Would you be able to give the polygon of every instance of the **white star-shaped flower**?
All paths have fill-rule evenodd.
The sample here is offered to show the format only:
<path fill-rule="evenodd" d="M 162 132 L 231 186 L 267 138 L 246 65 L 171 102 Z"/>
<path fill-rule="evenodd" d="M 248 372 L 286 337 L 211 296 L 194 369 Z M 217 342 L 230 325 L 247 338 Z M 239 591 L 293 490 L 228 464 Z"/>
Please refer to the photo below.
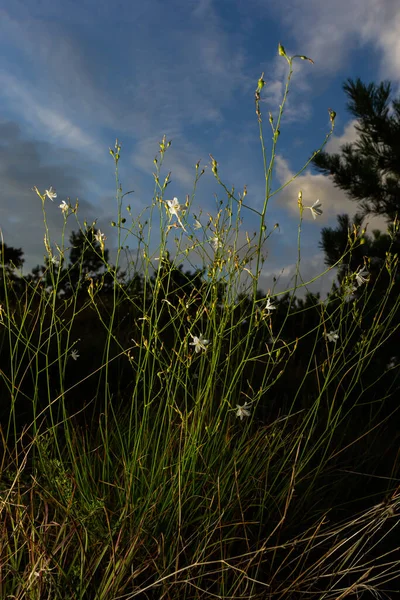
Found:
<path fill-rule="evenodd" d="M 344 284 L 343 285 L 343 293 L 345 300 L 351 301 L 354 297 L 354 293 L 355 293 L 357 289 L 358 288 L 350 283 L 346 283 Z"/>
<path fill-rule="evenodd" d="M 328 333 L 324 333 L 325 337 L 327 338 L 329 342 L 332 342 L 337 343 L 335 342 L 339 339 L 339 335 L 335 331 L 331 331 Z"/>
<path fill-rule="evenodd" d="M 312 215 L 314 220 L 317 218 L 315 217 L 322 215 L 323 213 L 322 209 L 320 208 L 322 205 L 319 199 L 310 207 L 304 207 L 310 209 Z"/>
<path fill-rule="evenodd" d="M 59 206 L 59 207 L 64 214 L 68 212 L 69 207 L 67 203 L 66 203 L 64 199 Z"/>
<path fill-rule="evenodd" d="M 170 217 L 175 216 L 177 219 L 179 224 L 186 233 L 186 230 L 181 221 L 179 213 L 183 210 L 177 198 L 175 197 L 174 196 L 173 200 L 167 200 L 168 210 Z"/>
<path fill-rule="evenodd" d="M 390 358 L 390 362 L 386 365 L 386 369 L 388 370 L 394 368 L 396 366 L 397 362 L 397 358 L 398 357 L 394 356 Z"/>
<path fill-rule="evenodd" d="M 193 341 L 188 344 L 191 345 L 195 346 L 195 352 L 197 353 L 201 351 L 202 350 L 207 350 L 207 345 L 209 344 L 209 340 L 203 338 L 202 334 L 201 333 L 199 337 L 191 335 L 192 339 L 193 337 Z"/>
<path fill-rule="evenodd" d="M 100 229 L 99 229 L 95 235 L 94 236 L 94 237 L 98 243 L 103 244 L 105 243 L 103 242 L 107 239 L 104 233 L 102 233 Z"/>
<path fill-rule="evenodd" d="M 101 251 L 104 252 L 105 245 L 105 241 L 107 238 L 104 233 L 102 233 L 100 229 L 94 234 L 94 238 L 100 245 Z"/>
<path fill-rule="evenodd" d="M 243 420 L 244 417 L 249 417 L 251 416 L 250 409 L 249 411 L 250 406 L 246 401 L 245 404 L 243 406 L 237 405 L 236 406 L 237 410 L 236 412 L 236 416 Z"/>
<path fill-rule="evenodd" d="M 222 243 L 218 237 L 219 236 L 215 236 L 211 238 L 209 240 L 215 252 L 217 249 L 222 247 Z"/>
<path fill-rule="evenodd" d="M 168 209 L 172 217 L 173 216 L 179 217 L 179 212 L 181 211 L 181 207 L 179 202 L 177 198 L 175 197 L 174 196 L 173 200 L 167 200 Z"/>
<path fill-rule="evenodd" d="M 50 187 L 48 191 L 46 188 L 45 192 L 45 196 L 46 196 L 52 201 L 54 201 L 54 198 L 57 198 L 57 194 L 55 189 L 51 186 Z"/>
<path fill-rule="evenodd" d="M 267 314 L 269 315 L 271 310 L 276 310 L 276 306 L 274 306 L 271 302 L 271 300 L 268 296 L 266 307 L 265 305 L 265 310 L 267 310 Z"/>
<path fill-rule="evenodd" d="M 365 268 L 359 267 L 355 273 L 356 281 L 359 287 L 363 284 L 368 282 L 369 275 L 370 275 L 368 271 Z"/>
<path fill-rule="evenodd" d="M 76 361 L 79 357 L 80 356 L 77 350 L 75 349 L 71 351 L 70 355 L 73 360 Z"/>

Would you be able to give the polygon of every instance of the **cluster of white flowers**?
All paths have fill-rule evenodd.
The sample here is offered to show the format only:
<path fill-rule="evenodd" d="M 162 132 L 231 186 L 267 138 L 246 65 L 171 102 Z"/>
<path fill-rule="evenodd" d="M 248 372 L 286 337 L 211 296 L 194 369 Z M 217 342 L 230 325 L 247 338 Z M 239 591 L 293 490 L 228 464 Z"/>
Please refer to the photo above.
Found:
<path fill-rule="evenodd" d="M 182 206 L 179 202 L 177 197 L 175 197 L 171 200 L 166 200 L 167 209 L 170 219 L 175 216 L 183 231 L 187 232 L 181 220 L 181 214 L 184 215 L 185 211 Z M 208 240 L 212 247 L 215 252 L 219 249 L 223 247 L 223 243 L 219 236 L 216 234 Z M 199 220 L 195 217 L 193 227 L 195 230 L 202 229 L 202 225 Z"/>
<path fill-rule="evenodd" d="M 46 189 L 43 198 L 47 196 L 47 198 L 51 200 L 53 202 L 57 197 L 57 193 L 54 187 L 50 185 L 49 189 Z M 70 206 L 64 199 L 59 206 L 59 207 L 65 216 L 68 212 Z M 36 187 L 32 189 L 34 189 L 39 193 Z"/>
<path fill-rule="evenodd" d="M 181 220 L 181 214 L 186 214 L 176 197 L 171 200 L 167 200 L 166 203 L 170 219 L 175 216 L 181 228 L 186 232 L 186 230 Z M 191 334 L 193 341 L 188 344 L 194 346 L 196 354 L 206 350 L 210 340 L 204 338 L 202 334 L 195 336 Z M 368 281 L 369 274 L 366 269 L 359 267 L 355 273 L 355 279 L 358 286 L 360 286 Z M 241 419 L 251 416 L 249 403 L 245 402 L 245 405 L 236 405 L 236 416 Z M 310 210 L 314 220 L 323 214 L 321 202 L 317 199 L 313 205 L 304 207 Z M 208 240 L 215 252 L 223 246 L 221 239 L 216 234 Z M 337 331 L 324 332 L 325 338 L 330 342 L 336 343 L 339 339 L 339 335 Z M 267 301 L 264 309 L 268 316 L 277 308 L 271 301 L 271 297 L 267 297 Z M 104 243 L 107 238 L 99 229 L 94 236 L 97 242 L 104 248 Z M 57 197 L 57 193 L 51 185 L 48 190 L 45 191 L 45 195 L 52 201 Z M 64 199 L 59 206 L 63 214 L 66 215 L 70 207 Z M 75 349 L 70 352 L 70 356 L 75 362 L 79 357 L 79 352 Z M 202 228 L 201 223 L 195 218 L 193 228 L 198 229 Z M 356 286 L 348 286 L 347 290 L 350 295 L 357 290 Z M 393 368 L 395 357 L 393 357 L 387 368 Z M 53 257 L 51 261 L 55 264 L 59 264 L 59 260 Z M 299 192 L 299 201 L 301 204 L 302 196 Z M 273 343 L 273 338 L 271 337 L 268 343 Z"/>

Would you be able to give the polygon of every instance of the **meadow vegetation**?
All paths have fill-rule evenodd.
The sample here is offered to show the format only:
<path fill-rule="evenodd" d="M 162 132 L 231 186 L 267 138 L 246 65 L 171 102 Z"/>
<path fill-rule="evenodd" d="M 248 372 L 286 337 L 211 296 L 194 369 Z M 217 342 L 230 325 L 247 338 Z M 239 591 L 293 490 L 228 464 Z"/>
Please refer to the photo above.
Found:
<path fill-rule="evenodd" d="M 239 598 L 276 599 L 316 598 L 321 599 L 396 597 L 399 589 L 399 352 L 398 240 L 399 224 L 395 218 L 385 237 L 385 260 L 373 263 L 363 251 L 373 243 L 360 222 L 345 223 L 346 249 L 326 270 L 339 266 L 340 278 L 325 301 L 308 291 L 309 282 L 301 278 L 301 233 L 305 210 L 318 222 L 324 206 L 316 199 L 304 198 L 291 179 L 299 210 L 297 274 L 286 293 L 259 290 L 267 240 L 274 230 L 267 227 L 268 202 L 282 189 L 272 190 L 272 177 L 282 118 L 295 60 L 313 61 L 303 56 L 289 57 L 280 44 L 279 53 L 289 66 L 286 87 L 276 118 L 262 116 L 263 75 L 254 93 L 265 175 L 265 199 L 257 209 L 245 190 L 228 189 L 214 156 L 209 164 L 224 199 L 217 198 L 216 214 L 195 214 L 192 208 L 204 169 L 196 164 L 193 189 L 182 203 L 171 194 L 170 176 L 162 166 L 169 144 L 164 136 L 155 159 L 154 198 L 146 211 L 135 217 L 119 179 L 120 143 L 109 151 L 115 167 L 117 256 L 111 264 L 105 235 L 92 223 L 80 223 L 78 203 L 58 199 L 54 188 L 34 191 L 44 219 L 45 264 L 22 275 L 23 251 L 2 244 L 0 290 L 0 437 L 0 598 L 18 600 L 94 600 Z M 58 202 L 64 225 L 61 240 L 53 241 L 45 213 L 50 202 Z M 241 221 L 250 213 L 258 215 L 258 231 L 244 234 Z M 151 248 L 151 228 L 159 221 L 159 248 Z M 336 113 L 330 110 L 330 127 L 320 151 L 333 132 Z M 272 132 L 272 145 L 267 153 L 264 128 Z M 76 231 L 65 239 L 70 220 L 76 220 Z M 127 246 L 134 237 L 138 248 L 130 255 Z"/>

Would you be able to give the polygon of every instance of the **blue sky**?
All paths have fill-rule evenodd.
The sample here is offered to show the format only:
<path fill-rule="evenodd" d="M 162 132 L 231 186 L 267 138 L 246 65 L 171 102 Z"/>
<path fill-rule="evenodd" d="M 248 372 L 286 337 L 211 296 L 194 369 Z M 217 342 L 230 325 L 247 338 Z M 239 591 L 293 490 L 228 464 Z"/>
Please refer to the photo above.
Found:
<path fill-rule="evenodd" d="M 120 176 L 124 191 L 135 190 L 128 201 L 135 216 L 152 202 L 154 159 L 164 133 L 172 143 L 166 156 L 163 173 L 172 172 L 166 198 L 178 197 L 181 202 L 192 192 L 196 161 L 209 166 L 211 153 L 218 162 L 221 180 L 240 191 L 247 185 L 247 203 L 259 209 L 265 192 L 258 126 L 254 108 L 254 91 L 262 71 L 266 82 L 262 97 L 265 139 L 269 151 L 271 136 L 267 111 L 277 115 L 287 72 L 287 62 L 276 53 L 280 41 L 289 55 L 305 54 L 315 62 L 296 61 L 278 146 L 273 187 L 279 187 L 298 170 L 321 143 L 329 129 L 328 107 L 337 112 L 335 133 L 326 149 L 336 152 L 343 143 L 357 139 L 342 87 L 345 79 L 360 77 L 365 83 L 391 80 L 394 94 L 399 94 L 400 64 L 400 5 L 397 0 L 289 0 L 280 3 L 257 0 L 116 0 L 108 3 L 101 0 L 14 0 L 10 3 L 0 0 L 1 89 L 0 152 L 1 183 L 0 224 L 5 243 L 24 249 L 27 270 L 44 260 L 42 204 L 31 188 L 36 184 L 42 191 L 52 185 L 58 190 L 57 202 L 47 205 L 48 224 L 54 241 L 59 241 L 63 220 L 58 200 L 79 198 L 79 220 L 94 221 L 107 236 L 107 248 L 115 248 L 115 231 L 109 223 L 116 218 L 114 167 L 109 152 L 117 137 L 122 146 Z M 282 275 L 277 289 L 284 289 L 293 275 L 297 256 L 298 192 L 301 188 L 304 204 L 311 205 L 319 197 L 324 213 L 316 222 L 306 210 L 303 227 L 301 274 L 306 280 L 324 270 L 323 255 L 318 246 L 321 228 L 336 225 L 336 214 L 355 214 L 358 206 L 310 167 L 301 176 L 270 201 L 267 218 L 269 228 L 280 223 L 268 241 L 268 254 L 259 283 L 264 292 L 272 285 L 272 277 Z M 215 194 L 225 199 L 208 166 L 198 186 L 192 212 L 216 214 Z M 332 274 L 310 287 L 324 296 L 331 286 Z M 250 212 L 244 218 L 241 235 L 255 230 L 255 218 Z M 385 221 L 371 218 L 369 228 L 385 228 Z M 71 216 L 67 231 L 78 229 Z M 158 232 L 155 224 L 154 242 L 156 251 Z M 135 238 L 127 241 L 134 252 Z"/>

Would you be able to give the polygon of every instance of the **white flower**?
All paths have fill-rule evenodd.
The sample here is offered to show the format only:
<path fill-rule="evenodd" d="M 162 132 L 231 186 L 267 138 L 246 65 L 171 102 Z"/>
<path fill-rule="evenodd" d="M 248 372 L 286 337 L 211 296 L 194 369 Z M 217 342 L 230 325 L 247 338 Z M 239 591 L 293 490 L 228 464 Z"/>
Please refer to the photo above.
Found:
<path fill-rule="evenodd" d="M 368 282 L 369 272 L 361 267 L 359 267 L 355 273 L 356 281 L 359 287 L 363 284 Z"/>
<path fill-rule="evenodd" d="M 94 237 L 98 243 L 99 243 L 103 246 L 104 245 L 104 241 L 107 239 L 104 233 L 102 233 L 100 229 L 99 229 L 95 235 L 94 236 Z"/>
<path fill-rule="evenodd" d="M 49 190 L 45 190 L 45 197 L 47 194 L 47 196 L 52 202 L 57 196 L 57 194 L 55 189 L 51 186 L 50 186 Z"/>
<path fill-rule="evenodd" d="M 395 367 L 397 363 L 397 358 L 398 357 L 394 356 L 390 358 L 390 362 L 387 364 L 386 368 L 387 370 L 391 369 Z"/>
<path fill-rule="evenodd" d="M 67 203 L 66 203 L 64 199 L 59 206 L 59 207 L 64 214 L 68 212 L 69 207 Z"/>
<path fill-rule="evenodd" d="M 211 238 L 209 240 L 215 252 L 217 249 L 222 247 L 222 243 L 219 239 L 218 236 L 215 236 Z"/>
<path fill-rule="evenodd" d="M 245 404 L 243 406 L 237 405 L 235 406 L 237 407 L 236 416 L 243 420 L 244 417 L 248 417 L 251 416 L 250 409 L 249 411 L 250 406 L 246 401 Z"/>
<path fill-rule="evenodd" d="M 167 200 L 168 210 L 170 214 L 170 218 L 175 215 L 180 225 L 185 232 L 186 232 L 186 230 L 181 222 L 179 213 L 182 211 L 181 205 L 176 197 L 174 197 L 173 200 Z"/>
<path fill-rule="evenodd" d="M 51 257 L 51 261 L 54 265 L 58 266 L 60 263 L 60 259 L 58 257 L 54 256 Z"/>
<path fill-rule="evenodd" d="M 175 197 L 174 196 L 173 200 L 167 200 L 168 209 L 171 215 L 171 216 L 175 216 L 179 219 L 179 212 L 181 211 L 181 207 L 179 202 L 177 198 Z"/>
<path fill-rule="evenodd" d="M 199 337 L 191 335 L 192 339 L 193 337 L 193 342 L 189 343 L 189 345 L 191 345 L 195 346 L 195 352 L 197 353 L 201 351 L 203 348 L 203 350 L 207 350 L 206 345 L 209 344 L 209 340 L 204 339 L 202 335 L 201 333 Z"/>
<path fill-rule="evenodd" d="M 202 228 L 202 226 L 200 222 L 196 219 L 194 221 L 194 226 L 193 226 L 195 230 Z"/>
<path fill-rule="evenodd" d="M 77 350 L 75 349 L 71 351 L 70 355 L 73 360 L 76 361 L 79 357 L 80 356 Z"/>
<path fill-rule="evenodd" d="M 269 311 L 266 313 L 269 315 L 271 310 L 276 310 L 276 306 L 274 306 L 271 302 L 271 300 L 268 296 L 266 307 L 265 305 L 265 310 Z"/>
<path fill-rule="evenodd" d="M 322 215 L 323 213 L 322 209 L 320 208 L 322 205 L 319 199 L 310 207 L 304 207 L 310 209 L 314 220 L 317 218 L 315 217 Z"/>
<path fill-rule="evenodd" d="M 335 342 L 339 339 L 339 335 L 335 331 L 331 331 L 328 333 L 324 333 L 325 337 L 327 338 L 329 342 L 332 342 L 337 343 Z"/>
<path fill-rule="evenodd" d="M 351 301 L 354 297 L 354 293 L 356 292 L 357 288 L 357 287 L 349 283 L 345 283 L 343 286 L 343 292 L 345 299 Z"/>

